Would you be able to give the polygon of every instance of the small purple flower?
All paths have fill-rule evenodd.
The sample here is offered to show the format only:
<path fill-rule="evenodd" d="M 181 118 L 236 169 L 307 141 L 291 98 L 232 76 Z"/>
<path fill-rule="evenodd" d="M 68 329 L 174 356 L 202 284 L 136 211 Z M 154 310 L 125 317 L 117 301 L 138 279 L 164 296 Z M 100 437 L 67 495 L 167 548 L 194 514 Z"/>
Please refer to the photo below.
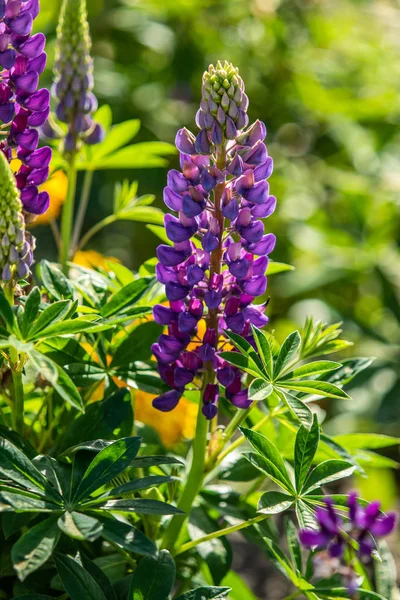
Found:
<path fill-rule="evenodd" d="M 268 257 L 275 245 L 275 235 L 265 233 L 262 219 L 272 215 L 277 201 L 271 194 L 267 178 L 271 175 L 273 163 L 265 147 L 266 127 L 259 121 L 248 127 L 247 109 L 248 101 L 238 70 L 228 63 L 219 63 L 204 73 L 200 108 L 196 116 L 199 133 L 195 135 L 185 128 L 178 131 L 175 142 L 180 154 L 180 171 L 174 169 L 169 172 L 163 201 L 177 216 L 165 215 L 165 231 L 172 245 L 161 244 L 157 250 L 158 264 L 156 268 L 157 280 L 165 286 L 169 307 L 157 306 L 153 309 L 156 322 L 168 328 L 168 335 L 185 344 L 184 348 L 165 347 L 163 335 L 153 347 L 161 375 L 168 385 L 180 392 L 187 386 L 199 387 L 206 371 L 213 374 L 203 397 L 203 414 L 210 420 L 217 412 L 217 399 L 222 390 L 217 382 L 225 389 L 225 396 L 237 407 L 246 408 L 251 404 L 239 370 L 229 365 L 219 357 L 226 343 L 225 329 L 239 334 L 252 341 L 251 324 L 262 327 L 268 322 L 264 304 L 253 305 L 254 297 L 262 297 L 266 293 Z M 199 360 L 194 369 L 182 364 L 182 355 L 191 340 L 195 347 L 194 353 Z M 202 318 L 207 325 L 203 338 L 199 339 L 199 323 Z M 165 402 L 163 394 L 161 407 Z"/>

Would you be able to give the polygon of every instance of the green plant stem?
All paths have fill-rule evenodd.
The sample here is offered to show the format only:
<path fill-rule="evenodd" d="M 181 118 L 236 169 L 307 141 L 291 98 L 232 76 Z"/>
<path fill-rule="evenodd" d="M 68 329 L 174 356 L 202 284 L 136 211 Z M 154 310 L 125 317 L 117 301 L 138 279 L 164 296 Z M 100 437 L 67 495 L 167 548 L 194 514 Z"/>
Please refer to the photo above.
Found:
<path fill-rule="evenodd" d="M 70 157 L 68 173 L 68 188 L 67 195 L 62 214 L 61 233 L 61 243 L 59 260 L 61 264 L 62 269 L 66 274 L 68 269 L 67 264 L 70 257 L 70 248 L 73 223 L 77 179 L 76 160 L 76 155 L 74 152 Z"/>
<path fill-rule="evenodd" d="M 84 248 L 90 239 L 103 228 L 117 221 L 119 219 L 114 215 L 109 215 L 109 216 L 100 221 L 93 226 L 81 239 L 78 245 L 77 250 Z"/>
<path fill-rule="evenodd" d="M 12 363 L 11 371 L 12 373 L 12 382 L 13 380 L 12 391 L 13 402 L 12 417 L 13 429 L 23 437 L 24 431 L 24 391 L 23 387 L 21 366 L 23 361 L 14 348 L 10 347 L 10 356 Z"/>
<path fill-rule="evenodd" d="M 223 529 L 209 534 L 205 536 L 192 541 L 182 545 L 179 549 L 174 555 L 176 556 L 194 548 L 201 544 L 211 540 L 231 534 L 241 530 L 245 528 L 256 524 L 266 519 L 270 515 L 259 515 L 259 516 L 244 522 Z"/>
<path fill-rule="evenodd" d="M 203 481 L 206 453 L 208 427 L 208 423 L 203 414 L 201 408 L 201 400 L 200 400 L 197 419 L 195 439 L 193 445 L 193 456 L 190 471 L 181 497 L 178 503 L 178 508 L 187 514 L 174 516 L 168 526 L 166 530 L 162 544 L 163 548 L 173 550 L 181 530 L 190 513 L 194 501 L 201 487 Z M 203 393 L 208 382 L 208 376 L 204 376 Z"/>
<path fill-rule="evenodd" d="M 78 211 L 75 223 L 73 236 L 71 246 L 73 255 L 74 254 L 79 244 L 79 240 L 87 210 L 92 186 L 94 172 L 88 169 L 85 173 L 82 192 L 80 200 L 79 205 Z"/>

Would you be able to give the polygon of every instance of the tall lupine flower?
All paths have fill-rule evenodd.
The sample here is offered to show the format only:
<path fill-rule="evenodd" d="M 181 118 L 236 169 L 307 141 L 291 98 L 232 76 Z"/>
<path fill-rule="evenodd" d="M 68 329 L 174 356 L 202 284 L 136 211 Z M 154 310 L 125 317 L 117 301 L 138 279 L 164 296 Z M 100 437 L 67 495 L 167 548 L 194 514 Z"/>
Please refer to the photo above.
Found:
<path fill-rule="evenodd" d="M 82 140 L 88 144 L 95 144 L 101 141 L 104 135 L 102 127 L 93 121 L 92 114 L 97 110 L 97 100 L 92 91 L 94 83 L 93 78 L 93 62 L 90 55 L 91 43 L 87 18 L 86 0 L 64 0 L 62 6 L 58 29 L 57 52 L 54 70 L 56 79 L 53 88 L 53 94 L 58 102 L 56 113 L 58 119 L 68 125 L 68 132 L 65 138 L 64 146 L 65 152 L 72 152 L 76 150 Z"/>
<path fill-rule="evenodd" d="M 29 269 L 32 263 L 33 258 L 31 246 L 26 239 L 25 224 L 24 218 L 22 214 L 22 205 L 14 176 L 4 153 L 0 151 L 0 262 L 1 282 L 8 282 L 17 281 L 25 278 L 29 273 Z"/>
<path fill-rule="evenodd" d="M 39 136 L 37 129 L 45 123 L 49 114 L 49 92 L 45 89 L 38 89 L 39 75 L 43 72 L 46 62 L 46 54 L 44 50 L 46 40 L 42 32 L 31 36 L 32 25 L 39 12 L 39 0 L 0 0 L 0 69 L 0 106 L 0 141 L 0 148 L 10 162 L 15 152 L 22 165 L 16 174 L 17 184 L 24 210 L 35 215 L 44 213 L 49 205 L 49 196 L 47 192 L 39 192 L 38 187 L 45 182 L 48 176 L 52 150 L 48 147 L 38 148 Z"/>
<path fill-rule="evenodd" d="M 270 195 L 267 179 L 272 173 L 273 163 L 264 144 L 266 126 L 258 120 L 248 128 L 247 108 L 248 101 L 238 70 L 226 62 L 210 66 L 203 79 L 201 107 L 195 119 L 200 130 L 196 137 L 186 129 L 181 129 L 176 136 L 176 145 L 180 153 L 180 170 L 170 170 L 164 194 L 165 205 L 178 215 L 166 214 L 165 219 L 166 234 L 173 245 L 159 245 L 158 250 L 157 278 L 165 287 L 169 306 L 158 305 L 153 309 L 156 323 L 169 327 L 152 347 L 161 377 L 172 389 L 154 400 L 154 406 L 163 411 L 170 411 L 177 405 L 186 387 L 201 376 L 207 377 L 203 395 L 203 413 L 208 420 L 216 416 L 220 385 L 225 389 L 225 396 L 237 407 L 246 408 L 250 405 L 247 389 L 243 389 L 241 372 L 224 361 L 219 355 L 227 340 L 224 331 L 229 330 L 251 339 L 251 323 L 262 328 L 269 320 L 264 314 L 265 305 L 253 304 L 255 298 L 264 295 L 267 285 L 266 272 L 269 254 L 274 248 L 276 239 L 273 234 L 265 234 L 262 219 L 270 216 L 276 208 L 276 198 Z M 203 319 L 206 324 L 205 334 L 199 339 L 199 323 Z"/>
<path fill-rule="evenodd" d="M 316 518 L 318 525 L 318 530 L 301 530 L 299 536 L 301 543 L 308 548 L 326 549 L 325 561 L 336 561 L 338 570 L 343 573 L 350 593 L 354 593 L 357 581 L 357 577 L 350 564 L 346 566 L 346 559 L 356 554 L 363 560 L 369 559 L 376 548 L 376 539 L 386 536 L 392 532 L 396 525 L 396 513 L 383 514 L 380 510 L 380 502 L 376 501 L 364 506 L 360 504 L 356 494 L 352 492 L 348 499 L 348 504 L 345 508 L 345 521 L 335 509 L 332 501 L 329 497 L 325 499 L 326 508 L 321 508 L 316 511 Z"/>

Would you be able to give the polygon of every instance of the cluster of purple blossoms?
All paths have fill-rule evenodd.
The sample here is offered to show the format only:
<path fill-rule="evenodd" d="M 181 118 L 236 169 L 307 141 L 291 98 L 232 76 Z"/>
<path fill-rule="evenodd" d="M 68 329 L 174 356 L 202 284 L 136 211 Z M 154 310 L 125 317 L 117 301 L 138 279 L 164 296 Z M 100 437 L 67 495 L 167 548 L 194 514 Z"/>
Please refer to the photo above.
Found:
<path fill-rule="evenodd" d="M 48 179 L 51 149 L 47 147 L 38 148 L 39 136 L 37 128 L 43 126 L 49 115 L 50 94 L 46 89 L 38 89 L 39 77 L 46 65 L 46 54 L 44 50 L 46 39 L 42 33 L 31 35 L 32 25 L 39 12 L 39 0 L 0 0 L 0 69 L 0 106 L 0 120 L 4 125 L 0 127 L 0 136 L 7 136 L 0 142 L 0 148 L 10 162 L 14 156 L 13 150 L 22 164 L 15 176 L 24 211 L 37 215 L 46 212 L 50 200 L 47 191 L 39 192 L 38 187 Z"/>
<path fill-rule="evenodd" d="M 53 94 L 57 101 L 56 116 L 62 122 L 67 124 L 68 130 L 64 140 L 64 151 L 70 153 L 75 152 L 82 140 L 87 144 L 98 144 L 104 137 L 104 129 L 94 121 L 92 115 L 97 110 L 98 102 L 92 91 L 94 83 L 93 76 L 93 61 L 90 55 L 91 43 L 87 18 L 86 0 L 64 0 L 62 7 L 58 28 L 57 51 L 55 66 L 55 82 L 53 88 Z"/>
<path fill-rule="evenodd" d="M 252 341 L 251 324 L 261 328 L 268 322 L 264 305 L 253 305 L 255 298 L 265 295 L 267 284 L 266 272 L 269 254 L 274 248 L 276 240 L 274 234 L 265 234 L 263 220 L 275 211 L 276 198 L 270 194 L 268 179 L 274 167 L 264 142 L 266 126 L 258 120 L 248 128 L 247 106 L 248 102 L 238 70 L 228 63 L 218 63 L 216 67 L 210 66 L 203 79 L 201 107 L 195 118 L 200 131 L 196 137 L 186 129 L 179 130 L 175 143 L 180 153 L 180 170 L 171 170 L 168 175 L 168 184 L 164 191 L 165 205 L 179 215 L 166 214 L 165 219 L 166 234 L 173 245 L 160 245 L 157 250 L 158 263 L 156 273 L 159 282 L 165 285 L 169 306 L 157 305 L 154 309 L 155 321 L 169 328 L 152 347 L 161 377 L 172 389 L 152 401 L 158 410 L 169 411 L 176 407 L 186 387 L 198 376 L 208 371 L 208 384 L 204 390 L 202 412 L 210 420 L 216 415 L 220 384 L 225 390 L 225 395 L 236 407 L 247 408 L 250 404 L 247 389 L 243 389 L 241 371 L 223 360 L 219 354 L 228 341 L 223 331 L 230 330 Z M 199 337 L 199 321 L 205 321 L 205 334 Z"/>
<path fill-rule="evenodd" d="M 362 559 L 369 559 L 376 548 L 375 538 L 380 538 L 386 536 L 392 532 L 396 525 L 396 513 L 383 514 L 380 510 L 380 503 L 376 501 L 362 507 L 356 494 L 352 493 L 348 498 L 347 512 L 345 521 L 335 509 L 333 502 L 329 497 L 325 499 L 326 508 L 321 508 L 316 511 L 316 518 L 319 528 L 318 530 L 301 530 L 299 536 L 301 543 L 308 548 L 326 549 L 325 560 L 344 575 L 350 593 L 353 594 L 357 586 L 357 579 L 356 575 L 349 565 L 341 565 L 340 561 L 345 559 L 347 548 L 349 551 L 348 556 L 353 556 L 355 552 Z M 344 566 L 344 571 L 340 567 Z"/>

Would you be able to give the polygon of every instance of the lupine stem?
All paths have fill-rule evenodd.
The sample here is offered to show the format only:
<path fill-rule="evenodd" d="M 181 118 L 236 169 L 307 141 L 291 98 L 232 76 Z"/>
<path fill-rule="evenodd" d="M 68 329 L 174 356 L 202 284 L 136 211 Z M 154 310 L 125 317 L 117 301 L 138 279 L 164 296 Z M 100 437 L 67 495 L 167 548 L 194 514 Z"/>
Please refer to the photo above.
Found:
<path fill-rule="evenodd" d="M 22 372 L 24 361 L 24 354 L 19 355 L 18 351 L 12 346 L 9 347 L 10 362 L 10 366 L 12 377 L 12 384 L 11 393 L 13 402 L 12 403 L 12 424 L 15 431 L 21 435 L 24 433 L 24 392 L 22 378 Z M 13 285 L 11 284 L 3 289 L 10 306 L 14 306 L 14 295 L 15 291 Z"/>
<path fill-rule="evenodd" d="M 266 519 L 270 515 L 259 515 L 259 516 L 244 522 L 226 528 L 209 534 L 205 536 L 192 541 L 182 545 L 179 549 L 175 554 L 175 556 L 183 553 L 196 547 L 201 544 L 211 540 L 231 534 L 241 530 L 245 528 L 256 524 Z"/>
<path fill-rule="evenodd" d="M 83 181 L 83 185 L 82 194 L 80 199 L 79 206 L 77 216 L 75 223 L 74 232 L 71 246 L 72 248 L 72 252 L 74 253 L 78 247 L 80 236 L 88 206 L 93 179 L 93 171 L 87 170 Z"/>
<path fill-rule="evenodd" d="M 109 216 L 100 221 L 93 226 L 81 239 L 77 248 L 78 250 L 83 248 L 91 238 L 103 228 L 117 221 L 119 219 L 114 215 L 109 215 Z"/>
<path fill-rule="evenodd" d="M 69 163 L 68 176 L 68 189 L 66 201 L 63 208 L 62 218 L 61 233 L 60 264 L 61 262 L 62 269 L 66 274 L 67 270 L 67 263 L 70 257 L 70 246 L 73 223 L 76 189 L 77 181 L 76 158 L 76 154 L 72 153 Z"/>
<path fill-rule="evenodd" d="M 172 550 L 175 545 L 181 530 L 190 513 L 194 501 L 202 485 L 204 474 L 208 427 L 208 422 L 202 413 L 201 406 L 202 399 L 200 399 L 197 421 L 195 438 L 193 445 L 193 456 L 190 471 L 182 495 L 178 504 L 178 508 L 184 511 L 185 515 L 178 515 L 173 517 L 165 533 L 162 547 Z M 205 374 L 203 385 L 203 393 L 208 383 L 208 378 Z"/>

